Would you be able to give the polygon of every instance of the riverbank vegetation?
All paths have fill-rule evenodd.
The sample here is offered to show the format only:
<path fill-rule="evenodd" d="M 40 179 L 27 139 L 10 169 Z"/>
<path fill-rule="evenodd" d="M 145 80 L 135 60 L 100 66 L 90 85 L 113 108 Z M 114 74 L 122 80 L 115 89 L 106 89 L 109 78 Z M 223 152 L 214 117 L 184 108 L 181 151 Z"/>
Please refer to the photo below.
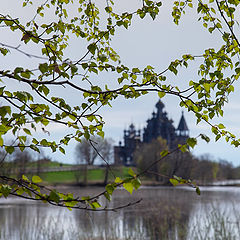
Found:
<path fill-rule="evenodd" d="M 105 185 L 106 169 L 108 166 L 108 182 L 112 182 L 116 176 L 122 178 L 130 177 L 128 172 L 130 167 L 136 172 L 140 172 L 146 168 L 150 164 L 158 160 L 160 156 L 161 146 L 164 142 L 161 138 L 151 143 L 144 145 L 136 151 L 134 156 L 136 164 L 135 166 L 98 165 L 76 164 L 65 164 L 53 161 L 48 157 L 44 156 L 40 159 L 35 159 L 33 155 L 28 151 L 17 151 L 3 163 L 0 173 L 10 177 L 20 177 L 24 174 L 30 178 L 34 175 L 39 175 L 45 184 L 52 185 L 61 184 L 84 185 Z M 235 167 L 227 161 L 223 160 L 217 161 L 213 161 L 210 155 L 205 155 L 197 157 L 188 152 L 183 153 L 179 151 L 173 154 L 161 161 L 146 172 L 145 176 L 142 179 L 142 183 L 146 185 L 170 185 L 169 177 L 174 175 L 181 176 L 187 179 L 191 179 L 195 181 L 200 185 L 205 185 L 210 184 L 215 181 L 235 179 L 240 179 L 240 167 Z M 86 173 L 87 175 L 87 183 L 85 177 Z"/>
<path fill-rule="evenodd" d="M 222 180 L 236 179 L 240 179 L 240 167 L 234 167 L 232 164 L 225 160 L 214 161 L 212 156 L 207 154 L 200 156 L 194 156 L 190 151 L 182 152 L 179 150 L 166 157 L 163 160 L 161 157 L 161 151 L 167 151 L 167 147 L 166 140 L 159 138 L 154 140 L 150 143 L 145 143 L 138 147 L 134 154 L 134 160 L 140 172 L 145 170 L 149 165 L 153 165 L 145 174 L 148 179 L 152 179 L 165 185 L 169 183 L 169 177 L 174 175 L 179 176 L 185 179 L 191 179 L 196 180 L 198 184 L 203 185 L 211 184 L 212 182 Z M 152 164 L 156 162 L 156 164 Z"/>

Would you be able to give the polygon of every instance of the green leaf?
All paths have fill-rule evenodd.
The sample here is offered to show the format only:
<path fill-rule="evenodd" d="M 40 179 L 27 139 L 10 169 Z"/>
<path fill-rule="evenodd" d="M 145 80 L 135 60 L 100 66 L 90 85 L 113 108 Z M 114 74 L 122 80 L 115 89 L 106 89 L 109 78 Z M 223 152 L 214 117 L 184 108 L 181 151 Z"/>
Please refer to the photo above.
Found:
<path fill-rule="evenodd" d="M 161 91 L 159 91 L 158 94 L 159 97 L 162 98 L 166 95 L 166 93 Z"/>
<path fill-rule="evenodd" d="M 33 144 L 38 144 L 39 142 L 37 139 L 33 138 L 32 141 Z"/>
<path fill-rule="evenodd" d="M 136 175 L 132 169 L 130 168 L 129 167 L 128 173 L 129 175 L 135 177 Z"/>
<path fill-rule="evenodd" d="M 83 200 L 87 201 L 90 200 L 90 196 L 84 196 L 80 199 Z"/>
<path fill-rule="evenodd" d="M 81 103 L 83 104 L 81 105 L 83 109 L 87 108 L 88 106 L 89 105 L 85 103 Z"/>
<path fill-rule="evenodd" d="M 15 192 L 19 195 L 21 195 L 25 192 L 23 188 L 21 188 L 23 187 L 20 188 Z"/>
<path fill-rule="evenodd" d="M 117 183 L 122 183 L 124 181 L 121 179 L 122 178 L 116 177 L 114 182 Z"/>
<path fill-rule="evenodd" d="M 101 205 L 96 201 L 92 202 L 91 201 L 90 206 L 94 209 L 96 209 L 101 207 Z"/>
<path fill-rule="evenodd" d="M 49 120 L 45 119 L 44 117 L 41 121 L 41 123 L 45 126 L 47 126 L 49 124 Z"/>
<path fill-rule="evenodd" d="M 192 148 L 194 148 L 195 147 L 197 143 L 197 139 L 195 138 L 188 138 L 187 140 L 187 144 Z"/>
<path fill-rule="evenodd" d="M 28 176 L 22 175 L 22 180 L 27 181 L 25 182 L 30 182 L 28 178 L 26 177 Z"/>
<path fill-rule="evenodd" d="M 49 92 L 49 88 L 44 85 L 42 86 L 42 90 L 46 97 L 48 95 L 50 91 Z"/>
<path fill-rule="evenodd" d="M 139 178 L 136 178 L 131 181 L 131 182 L 135 190 L 136 190 L 141 186 L 141 182 Z"/>
<path fill-rule="evenodd" d="M 210 138 L 204 134 L 200 134 L 200 137 L 208 143 L 209 141 L 210 143 Z"/>
<path fill-rule="evenodd" d="M 66 201 L 68 202 L 64 202 L 65 206 L 67 206 L 70 211 L 72 210 L 71 207 L 75 207 L 73 206 L 77 205 L 78 202 L 76 201 Z"/>
<path fill-rule="evenodd" d="M 224 129 L 226 127 L 224 125 L 220 123 L 218 126 L 219 129 Z"/>
<path fill-rule="evenodd" d="M 12 189 L 9 185 L 2 185 L 0 189 L 0 193 L 2 193 L 2 194 L 6 199 L 8 197 Z"/>
<path fill-rule="evenodd" d="M 42 63 L 44 64 L 39 64 L 39 70 L 42 72 L 40 73 L 44 73 L 48 71 L 48 64 L 46 63 Z"/>
<path fill-rule="evenodd" d="M 61 153 L 65 154 L 65 149 L 60 146 L 59 148 L 60 152 L 63 152 Z"/>
<path fill-rule="evenodd" d="M 123 186 L 130 194 L 132 194 L 134 187 L 132 183 L 130 182 L 126 182 L 128 183 L 124 183 Z"/>
<path fill-rule="evenodd" d="M 169 179 L 170 183 L 174 186 L 177 186 L 179 183 L 179 181 L 173 178 L 171 178 Z"/>
<path fill-rule="evenodd" d="M 34 175 L 32 178 L 32 182 L 34 183 L 38 183 L 42 182 L 42 179 L 38 176 Z"/>
<path fill-rule="evenodd" d="M 2 147 L 4 143 L 4 141 L 1 135 L 0 136 L 0 146 Z"/>
<path fill-rule="evenodd" d="M 199 196 L 201 194 L 200 189 L 199 187 L 196 187 L 196 192 Z"/>
<path fill-rule="evenodd" d="M 31 143 L 30 148 L 39 153 L 40 153 L 40 152 L 39 148 L 32 144 Z"/>
<path fill-rule="evenodd" d="M 105 188 L 108 194 L 112 195 L 112 194 L 115 189 L 116 188 L 114 184 L 107 184 L 107 186 Z"/>
<path fill-rule="evenodd" d="M 31 135 L 31 131 L 29 129 L 25 128 L 23 128 L 23 130 L 26 134 Z"/>
<path fill-rule="evenodd" d="M 103 54 L 99 54 L 99 58 L 101 62 L 105 62 L 107 60 L 107 56 Z"/>
<path fill-rule="evenodd" d="M 14 151 L 15 150 L 13 146 L 6 146 L 5 149 L 7 153 L 12 154 Z"/>
<path fill-rule="evenodd" d="M 111 195 L 107 192 L 105 192 L 104 195 L 106 199 L 110 202 L 111 200 Z"/>
<path fill-rule="evenodd" d="M 0 50 L 1 54 L 5 56 L 5 54 L 6 56 L 9 51 L 8 49 L 0 47 Z"/>
<path fill-rule="evenodd" d="M 221 137 L 221 135 L 219 134 L 217 135 L 216 136 L 215 141 L 218 141 Z"/>
<path fill-rule="evenodd" d="M 11 128 L 4 125 L 0 125 L 0 135 L 3 135 L 8 132 Z M 1 108 L 0 107 L 0 109 L 1 109 Z M 4 115 L 5 117 L 5 114 Z"/>
<path fill-rule="evenodd" d="M 57 190 L 53 190 L 50 192 L 49 199 L 50 200 L 56 202 L 54 203 L 59 203 L 60 197 L 56 191 Z"/>
<path fill-rule="evenodd" d="M 44 146 L 49 146 L 49 144 L 47 140 L 46 139 L 42 139 L 40 142 L 41 145 Z"/>
<path fill-rule="evenodd" d="M 104 134 L 105 135 L 104 131 L 100 131 L 96 133 L 98 134 L 96 135 L 98 135 L 103 138 L 104 138 Z"/>
<path fill-rule="evenodd" d="M 73 76 L 76 72 L 77 73 L 78 70 L 77 66 L 73 65 L 75 64 L 70 64 L 71 69 L 71 73 Z"/>
<path fill-rule="evenodd" d="M 217 128 L 213 126 L 212 128 L 212 132 L 216 135 L 218 134 L 218 132 Z"/>
<path fill-rule="evenodd" d="M 93 44 L 88 45 L 87 49 L 94 55 L 97 48 L 97 47 L 95 43 L 91 43 Z"/>
<path fill-rule="evenodd" d="M 163 157 L 164 157 L 169 154 L 169 151 L 165 150 L 161 151 L 160 155 Z"/>
<path fill-rule="evenodd" d="M 85 130 L 84 132 L 84 136 L 88 141 L 90 139 L 90 135 L 88 131 L 89 130 Z"/>
<path fill-rule="evenodd" d="M 183 152 L 187 152 L 188 150 L 188 148 L 186 144 L 180 145 L 182 144 L 178 144 L 178 148 Z"/>
<path fill-rule="evenodd" d="M 20 74 L 23 78 L 30 79 L 31 75 L 31 72 L 26 70 L 25 72 L 21 72 L 21 74 Z"/>
<path fill-rule="evenodd" d="M 20 150 L 21 151 L 23 152 L 25 148 L 25 146 L 21 144 L 18 145 Z"/>
<path fill-rule="evenodd" d="M 210 86 L 212 86 L 208 83 L 204 83 L 203 86 L 206 91 L 206 92 L 210 92 Z"/>

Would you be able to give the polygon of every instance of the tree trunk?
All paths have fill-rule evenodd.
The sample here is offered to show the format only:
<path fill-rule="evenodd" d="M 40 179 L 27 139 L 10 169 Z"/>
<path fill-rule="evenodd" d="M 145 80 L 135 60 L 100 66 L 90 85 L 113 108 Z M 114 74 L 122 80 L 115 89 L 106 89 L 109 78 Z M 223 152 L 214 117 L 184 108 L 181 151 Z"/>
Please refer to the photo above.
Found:
<path fill-rule="evenodd" d="M 87 179 L 88 175 L 87 177 L 88 173 L 88 166 L 86 163 L 83 168 L 83 185 L 86 186 L 87 186 L 88 182 L 88 177 Z"/>
<path fill-rule="evenodd" d="M 105 169 L 105 174 L 104 181 L 104 185 L 107 185 L 108 181 L 109 171 L 109 166 L 107 165 Z"/>

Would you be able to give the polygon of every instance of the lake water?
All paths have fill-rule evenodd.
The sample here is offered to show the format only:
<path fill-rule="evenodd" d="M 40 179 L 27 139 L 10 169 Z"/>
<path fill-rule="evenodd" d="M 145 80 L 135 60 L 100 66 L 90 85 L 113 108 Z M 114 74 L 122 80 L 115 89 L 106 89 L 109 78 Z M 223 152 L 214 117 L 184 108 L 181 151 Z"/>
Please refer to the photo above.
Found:
<path fill-rule="evenodd" d="M 97 240 L 134 239 L 138 240 L 145 239 L 204 240 L 209 239 L 234 240 L 240 239 L 240 188 L 236 187 L 202 187 L 200 196 L 197 195 L 192 188 L 186 187 L 144 187 L 131 195 L 124 190 L 117 190 L 109 206 L 115 207 L 142 199 L 142 201 L 137 205 L 114 212 L 88 212 L 80 210 L 75 210 L 69 211 L 68 209 L 56 207 L 51 207 L 45 204 L 37 204 L 36 202 L 10 198 L 8 199 L 0 199 L 0 240 L 59 240 L 92 239 Z M 83 196 L 100 192 L 101 188 L 74 188 L 66 190 Z"/>

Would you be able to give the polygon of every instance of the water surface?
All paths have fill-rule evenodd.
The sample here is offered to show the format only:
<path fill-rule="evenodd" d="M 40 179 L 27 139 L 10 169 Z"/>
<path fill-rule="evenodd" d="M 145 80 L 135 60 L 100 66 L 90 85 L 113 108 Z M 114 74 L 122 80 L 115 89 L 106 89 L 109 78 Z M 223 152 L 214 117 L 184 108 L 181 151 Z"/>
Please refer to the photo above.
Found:
<path fill-rule="evenodd" d="M 74 210 L 70 211 L 64 208 L 56 207 L 45 204 L 13 198 L 5 199 L 0 199 L 0 239 L 13 240 L 17 240 L 22 239 L 26 240 L 41 239 L 45 240 L 52 239 L 64 240 L 73 239 L 107 239 L 105 240 L 114 239 L 186 239 L 203 239 L 239 239 L 240 234 L 239 227 L 240 216 L 239 212 L 240 188 L 236 187 L 202 187 L 200 197 L 195 193 L 194 189 L 187 187 L 142 187 L 139 191 L 135 192 L 131 195 L 123 189 L 117 190 L 114 195 L 109 207 L 117 207 L 141 199 L 143 200 L 139 204 L 114 212 L 88 212 L 80 210 Z M 61 189 L 64 191 L 73 192 L 77 195 L 85 196 L 101 192 L 101 188 L 73 188 L 69 189 Z"/>

